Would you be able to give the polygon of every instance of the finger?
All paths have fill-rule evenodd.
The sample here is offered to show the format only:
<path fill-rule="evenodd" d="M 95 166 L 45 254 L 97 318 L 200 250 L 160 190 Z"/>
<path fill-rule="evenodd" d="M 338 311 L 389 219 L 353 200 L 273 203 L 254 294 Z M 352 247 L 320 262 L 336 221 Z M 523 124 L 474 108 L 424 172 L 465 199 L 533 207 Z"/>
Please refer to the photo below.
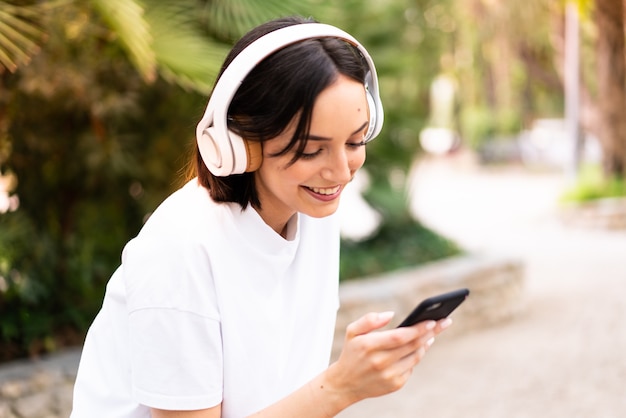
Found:
<path fill-rule="evenodd" d="M 418 339 L 426 335 L 434 336 L 433 332 L 437 324 L 435 321 L 425 321 L 412 326 L 395 328 L 383 331 L 371 335 L 371 344 L 379 350 L 395 350 L 403 346 L 409 346 L 408 350 L 415 349 L 418 344 Z"/>
<path fill-rule="evenodd" d="M 416 346 L 406 345 L 395 350 L 393 357 L 397 359 L 392 361 L 389 370 L 389 376 L 396 376 L 399 386 L 403 386 L 411 375 L 414 368 L 416 366 L 420 363 L 435 340 L 434 333 L 429 333 L 416 340 L 418 345 Z"/>
<path fill-rule="evenodd" d="M 399 389 L 404 386 L 409 379 L 412 374 L 413 370 L 413 367 L 409 367 L 405 369 L 399 369 L 398 375 L 394 385 L 397 389 Z"/>
<path fill-rule="evenodd" d="M 446 329 L 450 327 L 452 324 L 452 319 L 448 317 L 438 321 L 435 328 L 435 333 L 438 334 L 442 332 Z"/>
<path fill-rule="evenodd" d="M 399 365 L 404 363 L 404 367 L 415 367 L 423 358 L 429 349 L 433 344 L 435 340 L 435 336 L 431 334 L 420 338 L 420 342 L 419 346 L 415 349 L 407 353 L 398 361 Z"/>
<path fill-rule="evenodd" d="M 431 331 L 430 326 L 425 326 L 425 331 L 413 344 L 409 345 L 409 350 L 419 350 L 422 348 L 426 351 L 431 347 L 435 340 L 435 337 L 445 329 L 450 326 L 453 322 L 447 318 L 437 322 L 435 327 Z M 406 355 L 410 355 L 411 351 L 404 351 Z"/>
<path fill-rule="evenodd" d="M 414 367 L 420 363 L 426 352 L 426 347 L 422 347 L 417 350 L 412 351 L 412 352 L 398 360 L 390 367 L 389 374 L 391 376 L 397 376 L 399 386 L 403 386 L 412 374 Z"/>
<path fill-rule="evenodd" d="M 394 316 L 394 312 L 383 312 L 381 313 L 369 313 L 360 318 L 356 321 L 349 324 L 346 330 L 346 338 L 353 338 L 353 337 L 369 333 L 375 330 L 383 327 L 389 323 Z"/>
<path fill-rule="evenodd" d="M 419 331 L 422 335 L 432 331 L 433 330 L 438 326 L 438 322 L 429 320 L 428 321 L 424 321 L 420 322 L 414 326 L 419 330 Z"/>
<path fill-rule="evenodd" d="M 401 359 L 411 355 L 420 350 L 426 351 L 434 342 L 435 333 L 432 331 L 428 331 L 424 334 L 420 335 L 404 344 L 398 345 L 394 347 L 386 349 L 387 355 L 393 358 L 397 359 Z"/>

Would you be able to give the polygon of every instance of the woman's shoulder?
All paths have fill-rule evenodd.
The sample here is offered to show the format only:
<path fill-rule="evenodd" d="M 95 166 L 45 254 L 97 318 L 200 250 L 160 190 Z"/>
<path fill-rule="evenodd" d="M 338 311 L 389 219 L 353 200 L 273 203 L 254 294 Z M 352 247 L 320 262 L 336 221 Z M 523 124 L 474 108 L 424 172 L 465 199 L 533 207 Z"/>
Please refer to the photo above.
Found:
<path fill-rule="evenodd" d="M 207 312 L 203 305 L 192 301 L 199 300 L 206 302 L 207 295 L 212 295 L 211 261 L 208 249 L 215 246 L 213 239 L 220 224 L 214 221 L 217 212 L 224 209 L 219 204 L 212 201 L 207 190 L 193 182 L 189 182 L 164 200 L 162 204 L 153 212 L 137 236 L 128 242 L 122 253 L 122 266 L 129 306 L 136 310 L 145 307 L 182 307 L 193 312 Z"/>
<path fill-rule="evenodd" d="M 149 216 L 142 229 L 140 234 L 156 234 L 181 235 L 185 237 L 193 236 L 198 232 L 219 224 L 221 219 L 230 211 L 229 205 L 216 202 L 211 198 L 209 191 L 198 183 L 196 179 L 193 179 L 166 198 Z"/>

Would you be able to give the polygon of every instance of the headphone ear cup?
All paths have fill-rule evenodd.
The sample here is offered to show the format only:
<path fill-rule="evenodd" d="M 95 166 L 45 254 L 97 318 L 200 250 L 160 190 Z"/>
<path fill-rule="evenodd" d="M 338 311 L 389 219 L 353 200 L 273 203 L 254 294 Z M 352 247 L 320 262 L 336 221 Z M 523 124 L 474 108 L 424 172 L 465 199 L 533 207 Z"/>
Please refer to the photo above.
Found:
<path fill-rule="evenodd" d="M 213 175 L 220 176 L 228 175 L 232 168 L 232 164 L 228 164 L 229 157 L 232 153 L 230 149 L 224 151 L 224 144 L 220 144 L 220 143 L 216 130 L 213 126 L 203 129 L 197 141 L 199 151 L 206 166 Z"/>
<path fill-rule="evenodd" d="M 221 177 L 255 171 L 259 168 L 262 162 L 262 145 L 260 141 L 246 141 L 238 135 L 228 130 L 228 137 L 224 139 L 219 139 L 217 131 L 214 127 L 208 127 L 202 131 L 202 133 L 197 142 L 203 160 L 206 166 L 213 175 Z"/>
<path fill-rule="evenodd" d="M 247 159 L 246 172 L 252 172 L 258 170 L 263 160 L 262 147 L 262 142 L 258 141 L 243 140 L 246 148 Z"/>
<path fill-rule="evenodd" d="M 232 151 L 231 170 L 225 175 L 237 174 L 241 174 L 248 171 L 249 159 L 249 146 L 248 141 L 245 140 L 240 136 L 231 131 L 227 131 L 228 135 L 228 141 Z"/>
<path fill-rule="evenodd" d="M 377 114 L 376 101 L 367 87 L 366 90 L 366 97 L 368 105 L 368 110 L 369 122 L 368 129 L 365 136 L 365 142 L 367 142 L 374 138 L 375 135 L 374 132 L 376 130 L 377 120 Z"/>

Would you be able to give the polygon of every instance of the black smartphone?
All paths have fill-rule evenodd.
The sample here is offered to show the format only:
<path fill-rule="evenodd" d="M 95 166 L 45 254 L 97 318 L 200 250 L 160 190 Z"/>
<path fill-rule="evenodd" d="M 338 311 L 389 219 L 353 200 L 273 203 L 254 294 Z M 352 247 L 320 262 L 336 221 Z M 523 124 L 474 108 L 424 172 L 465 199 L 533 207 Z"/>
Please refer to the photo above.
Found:
<path fill-rule="evenodd" d="M 426 320 L 439 320 L 447 317 L 451 313 L 466 299 L 469 294 L 469 289 L 464 288 L 425 299 L 410 313 L 398 327 L 410 326 Z"/>

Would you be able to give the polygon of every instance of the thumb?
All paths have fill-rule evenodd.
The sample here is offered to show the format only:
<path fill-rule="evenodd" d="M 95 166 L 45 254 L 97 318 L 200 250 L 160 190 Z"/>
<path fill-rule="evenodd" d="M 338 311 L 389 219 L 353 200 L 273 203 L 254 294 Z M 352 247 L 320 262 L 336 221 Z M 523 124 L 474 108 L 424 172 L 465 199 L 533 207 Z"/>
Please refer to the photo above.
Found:
<path fill-rule="evenodd" d="M 394 312 L 388 311 L 387 312 L 377 313 L 369 313 L 348 325 L 346 332 L 346 338 L 352 338 L 356 336 L 366 334 L 370 332 L 383 327 L 389 323 L 394 316 Z"/>

